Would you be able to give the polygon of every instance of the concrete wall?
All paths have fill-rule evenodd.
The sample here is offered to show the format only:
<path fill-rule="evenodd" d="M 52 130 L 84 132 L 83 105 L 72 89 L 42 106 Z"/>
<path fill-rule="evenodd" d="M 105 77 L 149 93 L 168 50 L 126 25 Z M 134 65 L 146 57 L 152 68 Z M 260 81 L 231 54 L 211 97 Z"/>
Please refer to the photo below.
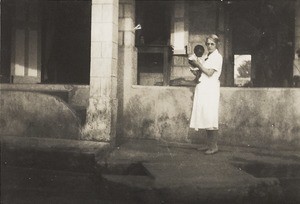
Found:
<path fill-rule="evenodd" d="M 1 84 L 0 89 L 1 94 L 0 97 L 1 101 L 0 108 L 0 135 L 9 135 L 31 137 L 57 138 L 72 139 L 86 139 L 81 134 L 81 125 L 85 123 L 86 111 L 88 105 L 89 93 L 89 86 L 85 85 L 57 85 L 51 84 L 47 85 L 43 84 L 28 84 L 25 86 L 22 84 Z"/>
<path fill-rule="evenodd" d="M 131 28 L 135 25 L 133 12 L 134 0 L 120 0 L 119 25 L 124 25 L 119 27 L 119 46 L 118 73 L 120 77 L 119 90 L 121 100 L 118 117 L 119 137 L 132 138 L 143 138 L 190 143 L 201 143 L 205 141 L 205 131 L 197 132 L 189 128 L 189 123 L 192 106 L 194 87 L 176 87 L 136 86 L 137 67 L 136 62 L 136 50 L 134 46 L 134 34 Z M 300 148 L 300 91 L 296 89 L 264 88 L 228 88 L 222 87 L 221 92 L 220 115 L 220 143 L 225 144 L 254 146 L 268 148 L 280 147 L 285 148 Z M 189 54 L 193 47 L 200 42 L 204 42 L 207 34 L 215 33 L 216 29 L 220 31 L 219 35 L 223 43 L 220 50 L 224 57 L 230 56 L 230 42 L 225 41 L 227 15 L 222 7 L 214 2 L 209 3 L 205 2 L 186 2 L 185 7 L 179 7 L 178 13 L 184 13 L 184 19 L 190 19 L 184 31 L 188 31 L 188 39 L 186 39 Z M 171 79 L 182 77 L 186 78 L 193 77 L 187 70 L 186 56 L 173 56 L 172 62 Z M 232 65 L 224 63 L 224 71 L 220 81 L 224 84 L 232 84 L 233 80 Z M 175 42 L 176 40 L 171 33 L 171 42 Z M 210 17 L 206 16 L 209 9 Z M 219 11 L 218 19 L 216 15 L 218 9 Z"/>
<path fill-rule="evenodd" d="M 221 88 L 220 117 L 220 144 L 244 145 L 271 148 L 278 146 L 282 148 L 300 148 L 300 89 L 283 89 L 275 88 L 267 89 Z M 205 131 L 201 131 L 197 132 L 189 128 L 189 123 L 192 105 L 194 87 L 159 87 L 133 86 L 131 89 L 128 103 L 124 110 L 124 137 L 129 138 L 143 138 L 164 140 L 172 142 L 200 143 L 204 142 L 205 135 Z"/>
<path fill-rule="evenodd" d="M 67 84 L 69 85 L 47 84 L 26 84 L 26 86 L 23 85 L 25 84 L 1 84 L 0 89 L 0 91 L 20 91 L 31 92 L 44 93 L 52 95 L 59 97 L 71 106 L 74 107 L 78 107 L 78 106 L 87 108 L 86 107 L 88 106 L 89 92 L 89 86 L 87 85 L 73 85 Z"/>
<path fill-rule="evenodd" d="M 0 136 L 13 136 L 32 137 L 53 138 L 76 139 L 82 139 L 80 131 L 81 131 L 80 123 L 79 119 L 72 110 L 67 103 L 63 101 L 60 97 L 35 92 L 25 91 L 15 91 L 1 90 L 1 94 L 0 101 L 1 105 L 0 112 L 1 117 L 0 120 Z"/>

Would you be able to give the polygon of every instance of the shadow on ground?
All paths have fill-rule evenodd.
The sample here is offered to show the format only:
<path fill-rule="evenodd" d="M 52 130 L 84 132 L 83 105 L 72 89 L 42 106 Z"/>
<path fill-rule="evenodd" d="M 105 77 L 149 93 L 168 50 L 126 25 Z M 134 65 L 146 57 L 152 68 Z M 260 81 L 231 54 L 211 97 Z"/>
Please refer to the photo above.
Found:
<path fill-rule="evenodd" d="M 16 147 L 2 141 L 1 148 L 1 200 L 3 204 L 26 203 L 70 203 L 74 204 L 79 203 L 85 204 L 94 203 L 118 203 L 122 204 L 139 203 L 231 203 L 300 203 L 300 159 L 299 152 L 274 152 L 251 148 L 245 148 L 221 146 L 218 154 L 211 156 L 205 156 L 202 152 L 195 150 L 199 145 L 188 145 L 173 143 L 166 143 L 150 140 L 130 140 L 115 148 L 103 157 L 94 153 L 78 151 L 66 151 L 28 146 Z"/>

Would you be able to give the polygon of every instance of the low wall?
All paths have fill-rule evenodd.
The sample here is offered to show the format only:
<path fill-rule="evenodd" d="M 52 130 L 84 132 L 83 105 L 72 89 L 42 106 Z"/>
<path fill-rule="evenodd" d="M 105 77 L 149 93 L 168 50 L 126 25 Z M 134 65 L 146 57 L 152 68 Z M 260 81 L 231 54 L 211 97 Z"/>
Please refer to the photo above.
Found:
<path fill-rule="evenodd" d="M 270 148 L 274 147 L 289 148 L 300 148 L 300 89 L 276 88 L 221 88 L 220 111 L 219 121 L 220 125 L 220 144 L 244 145 Z M 197 132 L 189 128 L 189 123 L 191 112 L 194 88 L 192 87 L 166 87 L 144 86 L 131 86 L 130 94 L 125 101 L 124 106 L 124 119 L 123 123 L 124 131 L 124 137 L 134 137 L 164 140 L 174 142 L 199 143 L 204 142 L 206 132 L 202 131 Z"/>
<path fill-rule="evenodd" d="M 86 107 L 88 106 L 89 98 L 89 85 L 76 85 L 68 84 L 64 85 L 56 84 L 0 84 L 0 91 L 15 91 L 30 92 L 34 92 L 43 93 L 56 96 L 60 98 L 72 106 L 77 106 Z"/>
<path fill-rule="evenodd" d="M 263 147 L 300 148 L 300 89 L 278 88 L 221 88 L 220 115 L 220 144 L 241 145 Z M 89 86 L 55 85 L 38 85 L 30 86 L 1 84 L 0 108 L 0 135 L 28 136 L 54 138 L 81 139 L 79 122 L 69 105 L 88 107 Z M 189 128 L 189 123 L 192 105 L 194 88 L 190 87 L 136 86 L 132 86 L 124 98 L 124 109 L 122 119 L 119 123 L 119 127 L 123 127 L 123 138 L 142 138 L 164 140 L 172 142 L 201 143 L 205 141 L 205 131 L 197 132 Z M 52 96 L 43 92 L 55 93 L 60 92 L 57 96 Z M 68 101 L 68 105 L 64 100 Z"/>
<path fill-rule="evenodd" d="M 15 91 L 1 90 L 0 103 L 1 103 L 0 116 L 1 114 L 0 123 L 0 135 L 11 136 L 34 137 L 53 138 L 76 139 L 81 139 L 81 130 L 79 118 L 75 114 L 66 102 L 59 97 L 37 92 L 23 91 Z"/>

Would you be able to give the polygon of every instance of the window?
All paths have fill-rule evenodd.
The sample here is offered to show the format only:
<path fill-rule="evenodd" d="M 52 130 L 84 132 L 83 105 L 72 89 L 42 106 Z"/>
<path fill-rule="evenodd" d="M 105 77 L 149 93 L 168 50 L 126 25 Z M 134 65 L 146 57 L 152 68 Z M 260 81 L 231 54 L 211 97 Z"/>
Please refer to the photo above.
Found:
<path fill-rule="evenodd" d="M 169 2 L 163 1 L 136 1 L 136 23 L 141 25 L 141 29 L 136 31 L 136 46 L 138 50 L 138 85 L 169 85 L 169 72 L 170 66 L 169 62 L 171 56 L 169 52 L 170 51 L 170 6 Z"/>
<path fill-rule="evenodd" d="M 251 73 L 251 55 L 234 55 L 234 85 L 238 87 L 250 87 L 252 86 Z"/>
<path fill-rule="evenodd" d="M 75 84 L 89 84 L 89 80 L 91 28 L 91 0 L 84 1 L 68 0 L 70 1 L 50 0 L 7 0 L 1 2 L 1 63 L 0 82 L 5 83 L 49 83 L 66 84 L 70 83 Z"/>

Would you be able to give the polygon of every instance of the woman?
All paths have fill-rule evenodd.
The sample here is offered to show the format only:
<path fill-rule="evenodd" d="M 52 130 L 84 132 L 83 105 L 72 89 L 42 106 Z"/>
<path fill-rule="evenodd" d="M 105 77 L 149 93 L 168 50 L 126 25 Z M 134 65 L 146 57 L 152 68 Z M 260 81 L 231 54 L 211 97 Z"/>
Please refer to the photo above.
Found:
<path fill-rule="evenodd" d="M 190 124 L 190 128 L 201 129 L 205 129 L 207 134 L 208 144 L 208 148 L 204 154 L 215 154 L 218 150 L 217 142 L 218 134 L 218 119 L 220 91 L 220 83 L 219 78 L 221 74 L 222 68 L 223 59 L 222 55 L 218 52 L 219 40 L 218 36 L 214 35 L 211 35 L 206 38 L 206 43 L 208 54 L 203 64 L 198 61 L 194 60 L 189 60 L 190 64 L 199 68 L 202 72 L 202 74 L 197 85 L 196 85 L 194 97 L 193 107 Z"/>

